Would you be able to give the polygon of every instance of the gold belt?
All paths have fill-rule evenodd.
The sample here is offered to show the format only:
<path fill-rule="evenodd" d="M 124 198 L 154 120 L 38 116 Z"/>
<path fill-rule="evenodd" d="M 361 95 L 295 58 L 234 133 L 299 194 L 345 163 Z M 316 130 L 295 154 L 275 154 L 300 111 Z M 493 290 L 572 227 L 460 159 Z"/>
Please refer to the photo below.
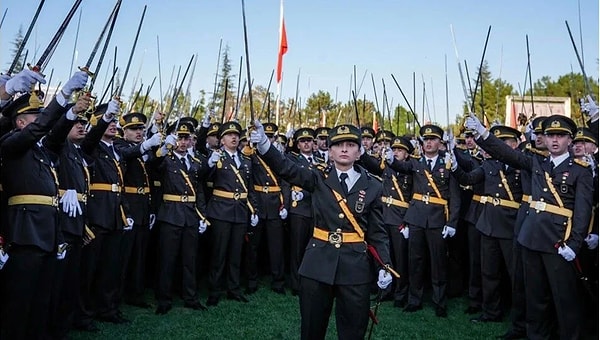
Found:
<path fill-rule="evenodd" d="M 342 243 L 357 243 L 364 242 L 364 239 L 360 237 L 357 233 L 353 232 L 342 232 L 341 229 L 337 229 L 335 232 L 322 230 L 317 227 L 313 228 L 313 237 L 319 240 L 328 242 L 333 245 L 337 248 L 340 248 Z"/>
<path fill-rule="evenodd" d="M 522 197 L 522 201 L 529 203 L 531 203 L 532 199 L 533 198 L 529 195 L 523 195 Z"/>
<path fill-rule="evenodd" d="M 56 207 L 58 207 L 59 199 L 57 196 L 32 195 L 31 195 L 18 195 L 8 198 L 8 206 L 27 204 L 46 205 Z"/>
<path fill-rule="evenodd" d="M 260 192 L 268 193 L 272 193 L 281 192 L 281 188 L 278 186 L 266 186 L 254 185 L 254 190 Z"/>
<path fill-rule="evenodd" d="M 233 192 L 229 192 L 217 189 L 216 189 L 214 190 L 213 191 L 213 195 L 219 197 L 224 198 L 235 199 L 233 200 L 246 199 L 248 196 L 248 194 L 244 192 L 245 193 Z"/>
<path fill-rule="evenodd" d="M 86 203 L 87 201 L 87 194 L 81 193 L 77 193 L 77 200 L 83 203 Z M 59 189 L 59 195 L 62 196 L 63 196 L 66 191 L 67 190 L 61 189 Z"/>
<path fill-rule="evenodd" d="M 521 206 L 518 202 L 494 197 L 486 196 L 481 196 L 480 201 L 483 204 L 490 203 L 496 206 L 500 205 L 501 206 L 510 208 L 517 209 Z"/>
<path fill-rule="evenodd" d="M 574 215 L 573 214 L 572 210 L 566 208 L 562 208 L 558 206 L 544 202 L 540 201 L 531 201 L 530 204 L 530 208 L 535 209 L 537 214 L 541 211 L 545 211 L 554 214 L 569 218 L 570 218 Z"/>
<path fill-rule="evenodd" d="M 478 195 L 473 194 L 475 195 L 472 196 L 472 200 L 477 202 L 481 202 L 482 196 Z"/>
<path fill-rule="evenodd" d="M 407 208 L 409 207 L 408 203 L 397 199 L 395 199 L 390 196 L 382 196 L 380 200 L 388 206 L 392 205 L 400 207 Z"/>
<path fill-rule="evenodd" d="M 151 192 L 149 187 L 132 187 L 126 186 L 125 188 L 125 192 L 131 194 L 136 194 L 143 195 Z"/>
<path fill-rule="evenodd" d="M 428 194 L 423 195 L 418 193 L 414 193 L 413 195 L 413 199 L 422 201 L 426 204 L 432 203 L 442 205 L 447 205 L 447 200 L 435 197 L 433 197 Z"/>
<path fill-rule="evenodd" d="M 92 183 L 90 186 L 90 190 L 95 191 L 103 191 L 116 192 L 120 192 L 121 190 L 121 186 L 117 184 L 97 183 Z"/>
<path fill-rule="evenodd" d="M 196 200 L 195 196 L 191 195 L 192 196 L 186 195 L 181 195 L 167 194 L 163 194 L 163 199 L 164 201 L 175 202 L 188 203 L 192 203 L 196 202 Z"/>

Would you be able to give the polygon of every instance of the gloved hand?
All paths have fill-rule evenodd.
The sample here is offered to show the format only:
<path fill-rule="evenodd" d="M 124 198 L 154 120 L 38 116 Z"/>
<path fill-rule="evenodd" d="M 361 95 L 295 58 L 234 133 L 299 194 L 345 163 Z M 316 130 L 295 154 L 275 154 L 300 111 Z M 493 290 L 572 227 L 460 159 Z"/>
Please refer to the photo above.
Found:
<path fill-rule="evenodd" d="M 389 149 L 386 149 L 384 154 L 385 156 L 385 158 L 388 164 L 392 164 L 393 163 L 395 158 L 394 155 L 393 151 L 391 148 L 387 148 Z"/>
<path fill-rule="evenodd" d="M 281 210 L 280 208 L 279 215 L 282 220 L 285 220 L 287 218 L 288 214 L 288 213 L 287 209 L 283 208 Z"/>
<path fill-rule="evenodd" d="M 455 147 L 455 139 L 452 130 L 450 130 L 447 134 L 447 150 L 451 152 Z"/>
<path fill-rule="evenodd" d="M 63 260 L 66 256 L 68 244 L 66 243 L 61 243 L 60 245 L 59 243 L 57 250 L 57 254 L 56 258 L 59 260 Z"/>
<path fill-rule="evenodd" d="M 152 147 L 160 145 L 162 139 L 162 135 L 159 131 L 159 133 L 155 133 L 153 136 L 141 143 L 141 152 L 144 153 L 150 150 L 151 150 Z"/>
<path fill-rule="evenodd" d="M 564 244 L 563 246 L 558 247 L 558 254 L 562 256 L 565 260 L 570 262 L 571 261 L 575 259 L 576 255 L 575 253 L 568 245 Z"/>
<path fill-rule="evenodd" d="M 171 134 L 165 137 L 165 144 L 171 145 L 172 147 L 176 147 L 177 145 L 177 137 Z"/>
<path fill-rule="evenodd" d="M 450 166 L 451 171 L 455 171 L 458 167 L 458 165 L 457 161 L 452 152 L 453 151 L 447 151 L 445 155 L 445 164 L 448 164 L 448 161 L 451 165 L 451 168 Z"/>
<path fill-rule="evenodd" d="M 9 255 L 2 249 L 0 249 L 0 271 L 9 259 Z"/>
<path fill-rule="evenodd" d="M 291 127 L 287 130 L 285 135 L 288 140 L 293 137 L 294 132 L 295 132 L 293 128 L 291 128 Z"/>
<path fill-rule="evenodd" d="M 210 116 L 211 118 L 210 112 L 211 111 L 207 110 L 206 111 L 201 122 L 202 126 L 202 127 L 206 128 L 210 127 Z"/>
<path fill-rule="evenodd" d="M 70 189 L 65 191 L 60 200 L 59 203 L 62 203 L 62 208 L 63 212 L 69 215 L 69 217 L 75 217 L 82 214 L 82 210 L 79 203 L 76 190 Z"/>
<path fill-rule="evenodd" d="M 256 214 L 252 214 L 250 219 L 250 223 L 252 227 L 255 227 L 258 223 L 259 219 L 257 215 Z"/>
<path fill-rule="evenodd" d="M 255 120 L 254 125 L 255 129 L 252 130 L 250 135 L 249 142 L 252 144 L 256 144 L 257 149 L 260 154 L 265 154 L 268 150 L 270 146 L 269 140 L 264 131 L 263 125 L 261 124 L 259 120 Z"/>
<path fill-rule="evenodd" d="M 123 230 L 127 231 L 131 231 L 133 229 L 134 221 L 132 218 L 126 218 L 127 224 L 127 225 L 123 227 Z"/>
<path fill-rule="evenodd" d="M 443 227 L 442 234 L 442 235 L 444 239 L 448 237 L 449 236 L 450 238 L 454 236 L 456 232 L 456 229 L 450 226 L 446 225 Z"/>
<path fill-rule="evenodd" d="M 112 99 L 108 104 L 107 109 L 103 116 L 103 120 L 106 122 L 111 122 L 115 117 L 115 116 L 119 114 L 120 110 L 120 102 L 116 99 Z"/>
<path fill-rule="evenodd" d="M 202 234 L 207 230 L 207 226 L 208 226 L 205 220 L 200 220 L 199 222 L 199 226 L 198 231 L 201 235 Z"/>
<path fill-rule="evenodd" d="M 466 129 L 471 130 L 476 132 L 481 136 L 485 138 L 487 130 L 486 129 L 481 123 L 477 117 L 472 113 L 466 118 L 465 125 Z"/>
<path fill-rule="evenodd" d="M 409 239 L 409 227 L 405 225 L 401 225 L 399 229 L 400 233 L 402 234 L 405 239 Z"/>
<path fill-rule="evenodd" d="M 70 98 L 73 92 L 83 89 L 86 86 L 88 78 L 88 72 L 78 71 L 73 74 L 73 75 L 62 88 L 61 92 L 66 99 Z"/>
<path fill-rule="evenodd" d="M 388 273 L 385 269 L 380 269 L 379 272 L 377 284 L 380 289 L 385 289 L 391 284 L 392 280 L 392 275 Z"/>
<path fill-rule="evenodd" d="M 293 201 L 300 201 L 302 200 L 304 196 L 302 192 L 300 191 L 295 191 L 294 189 L 291 193 L 291 197 Z"/>
<path fill-rule="evenodd" d="M 592 250 L 597 248 L 599 243 L 599 238 L 598 234 L 588 234 L 588 236 L 584 239 L 589 249 L 593 249 Z"/>
<path fill-rule="evenodd" d="M 583 104 L 583 110 L 587 112 L 593 122 L 595 117 L 596 121 L 598 118 L 599 108 L 598 106 L 590 95 L 586 95 L 587 102 Z"/>
<path fill-rule="evenodd" d="M 149 216 L 149 230 L 153 230 L 152 229 L 156 221 L 156 215 L 152 213 Z"/>
<path fill-rule="evenodd" d="M 5 86 L 5 90 L 9 95 L 13 95 L 17 93 L 23 92 L 28 93 L 31 91 L 33 85 L 38 82 L 41 84 L 45 84 L 46 82 L 41 73 L 36 72 L 26 68 L 14 76 L 10 79 L 6 81 Z"/>
<path fill-rule="evenodd" d="M 221 153 L 217 151 L 213 151 L 210 156 L 207 162 L 208 162 L 208 166 L 211 168 L 215 166 L 215 164 L 219 161 L 221 157 Z"/>

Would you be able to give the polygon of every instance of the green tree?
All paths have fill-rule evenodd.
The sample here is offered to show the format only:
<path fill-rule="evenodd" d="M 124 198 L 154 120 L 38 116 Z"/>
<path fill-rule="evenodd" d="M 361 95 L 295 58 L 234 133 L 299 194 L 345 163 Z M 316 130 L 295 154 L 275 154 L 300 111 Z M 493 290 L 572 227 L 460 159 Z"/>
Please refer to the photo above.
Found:
<path fill-rule="evenodd" d="M 504 81 L 500 78 L 493 78 L 488 66 L 488 62 L 484 61 L 481 70 L 481 76 L 475 99 L 473 108 L 477 116 L 481 117 L 485 116 L 489 123 L 496 122 L 504 123 L 505 119 L 506 105 L 505 97 L 513 93 L 513 86 Z M 468 108 L 473 102 L 463 105 L 465 115 L 469 110 Z M 457 124 L 462 126 L 463 117 L 457 117 Z M 472 81 L 474 84 L 477 79 L 476 75 Z"/>
<path fill-rule="evenodd" d="M 230 58 L 229 57 L 229 46 L 226 44 L 223 54 L 221 64 L 221 69 L 219 75 L 219 79 L 216 93 L 214 96 L 214 102 L 210 104 L 211 109 L 216 113 L 220 121 L 222 116 L 224 120 L 228 120 L 228 115 L 234 109 L 236 96 L 235 82 L 238 75 L 231 74 L 232 67 Z M 226 92 L 226 98 L 224 97 Z"/>
<path fill-rule="evenodd" d="M 11 58 L 8 64 L 9 68 L 15 58 L 20 46 L 23 42 L 24 38 L 22 30 L 22 26 L 20 26 L 15 38 L 12 43 L 11 54 Z M 15 74 L 21 71 L 26 63 L 25 56 L 22 52 L 17 61 L 15 67 L 12 73 Z"/>

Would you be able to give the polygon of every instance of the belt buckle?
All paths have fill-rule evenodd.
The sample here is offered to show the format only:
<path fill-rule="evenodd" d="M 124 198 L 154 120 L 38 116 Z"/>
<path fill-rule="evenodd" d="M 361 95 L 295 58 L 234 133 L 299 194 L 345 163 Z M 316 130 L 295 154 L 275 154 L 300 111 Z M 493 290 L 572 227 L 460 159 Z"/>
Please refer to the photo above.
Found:
<path fill-rule="evenodd" d="M 482 205 L 483 204 L 487 203 L 487 196 L 481 196 L 479 201 Z"/>
<path fill-rule="evenodd" d="M 52 196 L 52 201 L 51 203 L 53 207 L 58 207 L 59 205 L 59 197 L 57 196 Z"/>
<path fill-rule="evenodd" d="M 385 198 L 385 203 L 386 203 L 388 207 L 393 203 L 393 198 L 390 196 L 389 196 Z"/>
<path fill-rule="evenodd" d="M 328 236 L 328 242 L 333 245 L 337 248 L 340 248 L 343 241 L 343 237 L 340 229 L 337 229 L 336 232 L 330 232 Z"/>
<path fill-rule="evenodd" d="M 546 209 L 546 202 L 536 201 L 534 207 L 536 211 L 536 213 L 539 213 L 541 211 L 545 211 Z"/>
<path fill-rule="evenodd" d="M 498 198 L 494 198 L 492 199 L 492 203 L 494 206 L 498 206 L 501 202 L 502 201 Z"/>
<path fill-rule="evenodd" d="M 143 195 L 144 193 L 145 195 L 145 191 L 144 187 L 138 187 L 137 190 L 137 194 Z"/>
<path fill-rule="evenodd" d="M 87 203 L 87 194 L 83 193 L 81 195 L 81 202 L 86 203 Z"/>
<path fill-rule="evenodd" d="M 119 189 L 119 185 L 117 184 L 111 184 L 111 192 L 117 192 L 121 191 Z"/>
<path fill-rule="evenodd" d="M 429 193 L 422 195 L 422 199 L 421 199 L 425 204 L 429 204 L 430 198 L 430 197 Z"/>
<path fill-rule="evenodd" d="M 181 198 L 181 202 L 186 203 L 189 201 L 189 196 L 187 195 L 181 195 L 180 200 Z"/>
<path fill-rule="evenodd" d="M 239 200 L 241 196 L 241 194 L 239 192 L 235 192 L 233 195 L 234 200 Z"/>
<path fill-rule="evenodd" d="M 269 193 L 269 186 L 265 186 L 267 185 L 263 186 L 263 192 L 265 193 Z"/>

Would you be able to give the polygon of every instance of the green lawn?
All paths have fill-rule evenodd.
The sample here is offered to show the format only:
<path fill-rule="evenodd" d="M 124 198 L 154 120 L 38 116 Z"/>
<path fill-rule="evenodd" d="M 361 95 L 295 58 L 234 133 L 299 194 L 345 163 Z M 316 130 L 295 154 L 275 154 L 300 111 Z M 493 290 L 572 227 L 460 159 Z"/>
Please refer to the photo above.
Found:
<path fill-rule="evenodd" d="M 146 310 L 125 305 L 121 307 L 125 317 L 131 320 L 131 324 L 119 325 L 98 322 L 99 333 L 70 332 L 73 339 L 216 339 L 299 339 L 300 318 L 298 298 L 290 295 L 283 296 L 272 293 L 265 281 L 257 293 L 249 297 L 250 302 L 246 304 L 222 299 L 218 306 L 212 307 L 207 311 L 196 311 L 183 308 L 181 300 L 175 299 L 173 309 L 166 315 L 160 316 L 154 315 L 154 309 Z M 449 316 L 444 319 L 436 317 L 430 303 L 425 301 L 423 310 L 413 313 L 405 313 L 400 309 L 393 307 L 393 303 L 388 301 L 381 303 L 378 312 L 379 324 L 374 327 L 372 339 L 491 339 L 505 332 L 509 325 L 507 321 L 503 323 L 475 324 L 468 321 L 472 316 L 462 313 L 468 304 L 464 298 L 449 299 L 448 308 Z M 335 319 L 331 317 L 327 339 L 337 339 L 335 328 Z M 206 299 L 206 292 L 201 290 L 200 294 L 203 304 Z M 155 303 L 149 290 L 148 301 Z"/>

